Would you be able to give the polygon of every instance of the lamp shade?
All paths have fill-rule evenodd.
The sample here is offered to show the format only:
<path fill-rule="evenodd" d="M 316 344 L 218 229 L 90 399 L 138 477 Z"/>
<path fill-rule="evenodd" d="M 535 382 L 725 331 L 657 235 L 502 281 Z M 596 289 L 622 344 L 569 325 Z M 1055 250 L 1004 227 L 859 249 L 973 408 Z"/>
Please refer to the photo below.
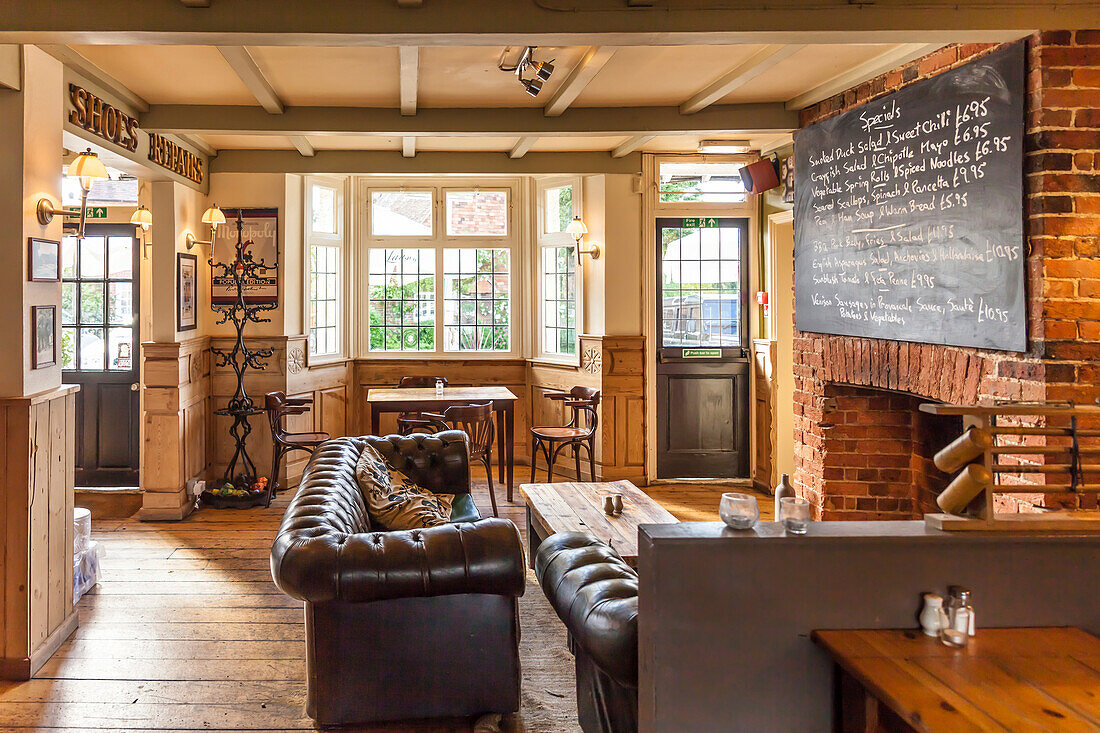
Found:
<path fill-rule="evenodd" d="M 152 225 L 152 219 L 151 212 L 142 205 L 133 214 L 130 220 L 130 224 L 142 226 L 143 229 L 148 230 Z"/>
<path fill-rule="evenodd" d="M 579 217 L 576 217 L 567 225 L 566 232 L 575 238 L 579 238 L 588 233 L 587 227 Z"/>
<path fill-rule="evenodd" d="M 220 209 L 216 204 L 204 211 L 201 221 L 206 224 L 216 227 L 226 223 L 226 218 Z"/>
<path fill-rule="evenodd" d="M 94 179 L 108 179 L 108 174 L 106 168 L 95 152 L 89 148 L 84 152 L 79 154 L 68 167 L 68 176 L 72 178 L 79 178 L 81 189 L 87 193 L 90 189 Z"/>

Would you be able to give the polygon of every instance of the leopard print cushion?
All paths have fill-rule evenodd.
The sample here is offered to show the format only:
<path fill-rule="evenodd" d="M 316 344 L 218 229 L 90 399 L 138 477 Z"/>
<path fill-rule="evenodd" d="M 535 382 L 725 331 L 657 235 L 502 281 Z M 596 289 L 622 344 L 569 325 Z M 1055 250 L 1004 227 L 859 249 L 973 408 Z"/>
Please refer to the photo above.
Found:
<path fill-rule="evenodd" d="M 389 530 L 415 529 L 445 524 L 449 521 L 454 494 L 435 494 L 421 487 L 403 473 L 392 468 L 374 447 L 366 445 L 356 465 L 357 482 L 366 502 L 371 522 Z"/>

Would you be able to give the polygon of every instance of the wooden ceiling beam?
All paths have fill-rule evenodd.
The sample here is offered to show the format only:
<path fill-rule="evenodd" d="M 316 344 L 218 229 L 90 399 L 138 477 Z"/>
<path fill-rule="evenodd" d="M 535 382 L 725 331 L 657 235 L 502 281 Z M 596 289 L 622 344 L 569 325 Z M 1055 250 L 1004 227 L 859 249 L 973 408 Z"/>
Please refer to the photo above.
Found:
<path fill-rule="evenodd" d="M 415 46 L 401 46 L 399 50 L 400 104 L 401 114 L 406 116 L 415 115 L 417 111 L 417 105 L 419 74 L 419 48 Z"/>
<path fill-rule="evenodd" d="M 217 154 L 217 150 L 199 135 L 183 134 L 177 134 L 176 137 L 198 150 L 208 157 L 212 157 Z"/>
<path fill-rule="evenodd" d="M 785 103 L 787 110 L 799 110 L 846 90 L 939 49 L 941 44 L 931 44 L 914 43 L 900 45 L 799 94 Z"/>
<path fill-rule="evenodd" d="M 150 107 L 149 103 L 143 98 L 132 91 L 124 84 L 77 51 L 65 45 L 57 45 L 47 44 L 39 46 L 44 51 L 60 61 L 67 67 L 101 87 L 138 112 L 146 112 Z"/>
<path fill-rule="evenodd" d="M 733 91 L 756 78 L 803 48 L 801 45 L 768 45 L 706 86 L 681 104 L 679 109 L 682 114 L 694 114 L 724 98 Z"/>
<path fill-rule="evenodd" d="M 302 135 L 292 135 L 288 137 L 290 141 L 302 156 L 309 157 L 313 157 L 317 152 L 306 136 Z"/>
<path fill-rule="evenodd" d="M 616 54 L 617 48 L 592 46 L 588 48 L 580 60 L 570 72 L 567 78 L 550 99 L 544 108 L 544 113 L 548 116 L 555 116 L 560 115 L 567 109 L 612 57 Z"/>
<path fill-rule="evenodd" d="M 636 151 L 656 137 L 655 135 L 638 135 L 630 138 L 620 144 L 611 151 L 612 158 L 622 158 Z"/>
<path fill-rule="evenodd" d="M 243 46 L 219 46 L 218 50 L 249 91 L 269 114 L 282 114 L 284 110 L 284 105 L 271 84 L 259 68 L 250 52 Z"/>
<path fill-rule="evenodd" d="M 529 152 L 532 147 L 539 138 L 535 136 L 526 136 L 519 139 L 509 153 L 509 157 L 515 159 L 521 158 Z"/>
<path fill-rule="evenodd" d="M 567 116 L 546 117 L 540 107 L 516 108 L 422 108 L 415 116 L 403 116 L 398 108 L 320 107 L 286 107 L 282 115 L 272 115 L 255 106 L 179 105 L 154 105 L 140 116 L 141 127 L 150 131 L 219 134 L 269 134 L 282 135 L 365 134 L 394 136 L 423 135 L 524 137 L 570 136 L 703 134 L 757 136 L 790 132 L 798 127 L 797 113 L 785 109 L 780 102 L 739 105 L 713 105 L 693 115 L 681 115 L 676 107 L 646 107 L 572 108 Z"/>

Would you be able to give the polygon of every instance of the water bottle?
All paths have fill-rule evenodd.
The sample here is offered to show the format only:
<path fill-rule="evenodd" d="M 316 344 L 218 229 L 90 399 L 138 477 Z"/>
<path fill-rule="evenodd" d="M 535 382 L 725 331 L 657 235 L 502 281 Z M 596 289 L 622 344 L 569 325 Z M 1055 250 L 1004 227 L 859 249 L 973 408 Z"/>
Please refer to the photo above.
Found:
<path fill-rule="evenodd" d="M 790 483 L 788 474 L 782 474 L 779 484 L 776 487 L 774 493 L 774 521 L 780 521 L 781 515 L 780 511 L 781 499 L 785 497 L 792 497 L 796 496 L 795 492 Z"/>

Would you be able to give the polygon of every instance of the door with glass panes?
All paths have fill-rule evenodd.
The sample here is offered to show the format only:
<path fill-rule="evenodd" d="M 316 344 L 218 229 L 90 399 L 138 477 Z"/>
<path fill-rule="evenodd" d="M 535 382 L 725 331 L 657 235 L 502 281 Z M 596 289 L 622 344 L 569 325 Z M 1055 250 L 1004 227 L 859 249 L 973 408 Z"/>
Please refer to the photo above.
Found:
<path fill-rule="evenodd" d="M 658 423 L 657 474 L 658 478 L 702 478 L 743 477 L 748 475 L 748 378 L 745 267 L 747 259 L 748 219 L 724 217 L 657 218 L 657 369 Z"/>
<path fill-rule="evenodd" d="M 139 459 L 139 405 L 137 352 L 139 249 L 133 226 L 109 225 L 87 225 L 85 238 L 65 237 L 62 243 L 62 348 L 63 382 L 81 385 L 76 402 L 76 484 L 83 486 L 137 486 Z"/>

